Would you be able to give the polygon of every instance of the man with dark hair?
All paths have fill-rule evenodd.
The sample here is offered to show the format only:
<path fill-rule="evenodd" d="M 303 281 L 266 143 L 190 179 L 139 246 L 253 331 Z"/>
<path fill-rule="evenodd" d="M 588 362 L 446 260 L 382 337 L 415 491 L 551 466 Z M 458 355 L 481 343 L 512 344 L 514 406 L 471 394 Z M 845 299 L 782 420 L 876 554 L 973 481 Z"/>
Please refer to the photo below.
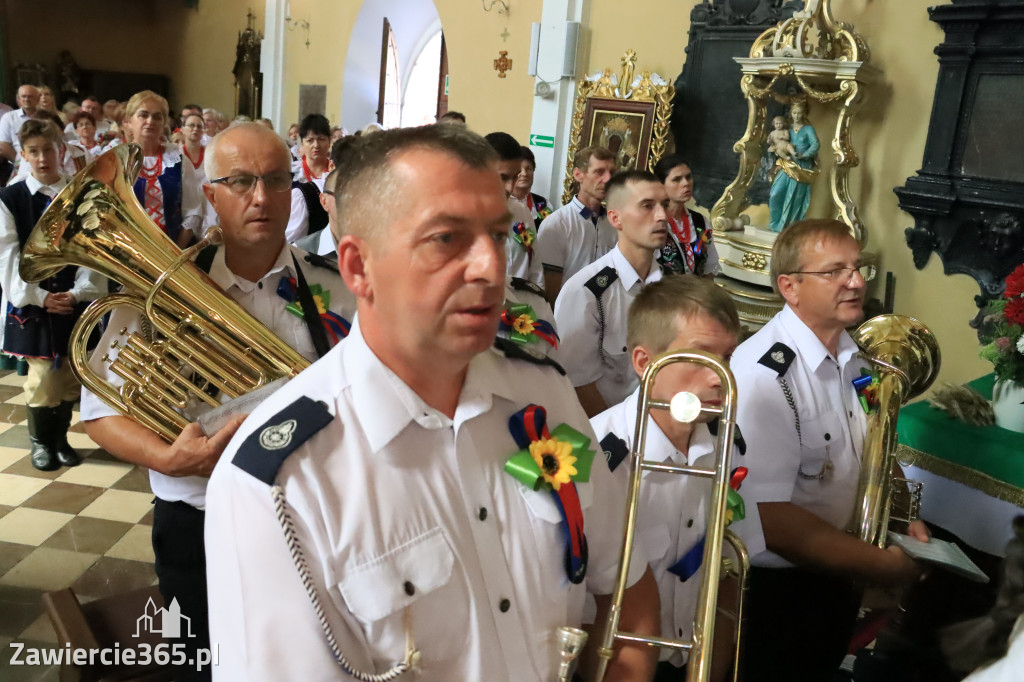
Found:
<path fill-rule="evenodd" d="M 874 267 L 863 263 L 860 246 L 845 224 L 835 220 L 803 220 L 785 228 L 773 245 L 771 268 L 772 286 L 786 300 L 786 307 L 735 351 L 732 364 L 739 396 L 737 420 L 747 438 L 750 484 L 745 488 L 748 519 L 739 524 L 740 531 L 758 513 L 768 551 L 751 554 L 752 567 L 744 666 L 746 680 L 831 680 L 846 652 L 859 609 L 863 584 L 894 586 L 910 584 L 920 576 L 920 567 L 897 546 L 881 549 L 845 531 L 854 513 L 867 419 L 856 388 L 867 365 L 846 329 L 862 320 L 866 281 L 873 277 Z M 920 541 L 929 538 L 923 523 L 915 521 L 908 531 Z M 800 642 L 800 651 L 793 651 L 792 642 Z M 778 655 L 786 647 L 793 655 Z"/>
<path fill-rule="evenodd" d="M 607 184 L 608 220 L 619 236 L 617 245 L 610 251 L 576 273 L 563 286 L 554 308 L 556 323 L 562 338 L 562 354 L 567 372 L 588 415 L 593 416 L 626 398 L 637 385 L 626 341 L 628 306 L 645 285 L 660 280 L 663 274 L 655 258 L 668 237 L 667 212 L 668 199 L 664 188 L 654 175 L 646 171 L 631 170 L 616 174 Z"/>
<path fill-rule="evenodd" d="M 512 199 L 511 194 L 520 172 L 522 159 L 522 148 L 512 136 L 503 132 L 493 132 L 484 137 L 499 155 L 498 170 L 507 196 L 509 209 L 512 214 L 509 239 L 505 243 L 507 258 L 506 275 L 530 281 L 539 286 L 543 286 L 543 273 L 540 262 L 535 253 L 536 230 L 532 218 L 521 203 Z"/>
<path fill-rule="evenodd" d="M 331 168 L 330 152 L 331 148 L 331 128 L 327 118 L 319 114 L 309 114 L 301 122 L 299 127 L 301 158 L 293 165 L 294 179 L 293 184 L 291 213 L 286 234 L 289 242 L 319 231 L 328 225 L 328 216 L 320 203 L 320 195 L 323 191 L 325 179 Z"/>
<path fill-rule="evenodd" d="M 555 300 L 563 284 L 580 270 L 609 252 L 616 244 L 616 232 L 607 219 L 603 202 L 606 195 L 606 185 L 615 169 L 615 155 L 603 147 L 589 147 L 578 151 L 574 158 L 573 176 L 579 186 L 579 190 L 571 202 L 551 214 L 545 221 L 545 229 L 538 234 L 537 252 L 542 262 L 547 291 L 549 300 Z"/>
<path fill-rule="evenodd" d="M 447 111 L 439 117 L 438 122 L 441 123 L 447 123 L 466 126 L 466 119 L 465 115 L 457 111 Z"/>
<path fill-rule="evenodd" d="M 219 679 L 233 680 L 395 679 L 410 667 L 424 680 L 549 680 L 558 668 L 557 628 L 580 626 L 585 592 L 599 593 L 598 604 L 607 606 L 617 571 L 625 497 L 601 456 L 593 457 L 564 438 L 571 432 L 595 448 L 593 435 L 568 383 L 545 362 L 509 358 L 491 350 L 502 311 L 508 207 L 490 144 L 459 126 L 439 125 L 390 130 L 362 137 L 338 169 L 339 268 L 358 300 L 358 316 L 345 342 L 258 407 L 235 436 L 211 479 L 207 528 L 212 635 L 220 645 Z M 638 549 L 621 615 L 623 629 L 648 633 L 657 630 L 657 590 Z M 618 648 L 608 680 L 649 680 L 654 662 L 646 646 Z M 545 462 L 545 474 L 536 468 L 535 455 Z"/>

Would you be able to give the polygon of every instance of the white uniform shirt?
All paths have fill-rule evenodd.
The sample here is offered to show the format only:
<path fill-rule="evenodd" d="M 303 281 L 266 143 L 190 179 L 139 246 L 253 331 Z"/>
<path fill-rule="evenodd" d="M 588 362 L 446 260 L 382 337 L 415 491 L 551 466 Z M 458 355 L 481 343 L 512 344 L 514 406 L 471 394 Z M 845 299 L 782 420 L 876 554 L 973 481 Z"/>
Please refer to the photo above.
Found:
<path fill-rule="evenodd" d="M 563 564 L 563 524 L 551 492 L 530 490 L 502 469 L 517 447 L 507 427 L 509 417 L 532 402 L 547 408 L 549 428 L 565 423 L 594 438 L 569 383 L 555 371 L 488 350 L 472 359 L 453 420 L 427 405 L 375 356 L 359 331 L 357 321 L 346 341 L 256 409 L 230 443 L 211 477 L 206 523 L 211 640 L 219 643 L 221 655 L 214 679 L 256 681 L 346 679 L 333 659 L 283 537 L 267 485 L 232 463 L 241 444 L 300 396 L 322 401 L 335 418 L 285 459 L 275 481 L 284 489 L 297 536 L 340 648 L 357 668 L 381 672 L 404 658 L 406 616 L 421 656 L 418 680 L 549 680 L 558 666 L 554 631 L 561 625 L 580 625 L 585 593 L 610 594 L 617 574 L 625 500 L 598 451 L 588 483 L 577 484 L 589 547 L 589 564 L 584 584 L 569 584 Z M 646 559 L 638 550 L 629 584 L 641 577 Z"/>
<path fill-rule="evenodd" d="M 0 117 L 0 142 L 6 142 L 12 145 L 16 153 L 20 154 L 21 148 L 21 144 L 18 137 L 18 133 L 25 122 L 31 119 L 31 116 L 27 115 L 23 109 L 19 108 L 7 112 Z"/>
<path fill-rule="evenodd" d="M 295 277 L 292 253 L 302 265 L 304 277 L 309 285 L 319 284 L 330 293 L 330 308 L 351 323 L 355 312 L 355 300 L 338 275 L 324 268 L 314 267 L 303 261 L 304 251 L 290 247 L 283 249 L 273 267 L 259 282 L 250 282 L 239 277 L 226 267 L 223 247 L 218 250 L 211 264 L 209 276 L 236 302 L 305 358 L 313 362 L 317 356 L 305 323 L 301 318 L 286 310 L 287 302 L 276 293 L 282 276 Z M 205 493 L 208 479 L 204 477 L 173 477 L 149 470 L 151 489 L 156 496 L 166 501 L 183 501 L 199 509 L 205 507 Z M 139 316 L 131 308 L 118 308 L 113 312 L 106 331 L 90 361 L 92 370 L 118 389 L 124 382 L 109 370 L 101 358 L 114 340 L 120 337 L 120 329 L 127 326 L 129 334 L 141 328 Z M 117 415 L 116 411 L 83 387 L 81 406 L 82 421 Z M 198 408 L 185 416 L 194 420 L 209 408 L 202 402 Z"/>
<path fill-rule="evenodd" d="M 712 485 L 711 478 L 648 471 L 643 473 L 636 535 L 649 559 L 651 569 L 658 584 L 661 603 L 662 636 L 671 639 L 690 639 L 700 587 L 704 574 L 703 566 L 685 582 L 669 570 L 706 535 L 707 511 Z M 649 416 L 644 459 L 676 466 L 696 466 L 713 469 L 716 438 L 703 423 L 696 423 L 686 455 L 681 453 Z M 627 452 L 632 450 L 639 398 L 638 388 L 625 400 L 591 419 L 591 424 L 600 440 L 612 433 L 623 441 Z M 631 467 L 628 455 L 613 473 L 624 491 L 628 491 Z M 659 659 L 680 667 L 688 660 L 688 653 L 662 648 Z M 744 457 L 735 446 L 730 463 L 733 468 L 745 465 Z M 756 537 L 751 538 L 755 545 L 747 551 L 761 552 L 764 548 L 762 535 L 759 546 Z"/>
<path fill-rule="evenodd" d="M 642 280 L 616 245 L 610 252 L 584 268 L 563 284 L 554 307 L 555 318 L 562 340 L 561 347 L 566 369 L 574 386 L 579 387 L 595 382 L 599 391 L 607 404 L 613 405 L 622 401 L 635 389 L 639 381 L 633 369 L 627 346 L 627 317 L 630 304 L 645 285 L 658 281 L 662 278 L 662 272 L 653 254 L 651 269 L 646 279 Z M 584 285 L 606 267 L 612 267 L 619 277 L 602 294 L 600 307 L 594 294 Z"/>
<path fill-rule="evenodd" d="M 0 202 L 0 284 L 2 288 L 4 301 L 18 307 L 33 305 L 42 307 L 49 292 L 37 284 L 24 281 L 19 275 L 21 249 L 14 218 L 6 205 Z M 77 302 L 84 302 L 93 300 L 106 293 L 106 279 L 93 271 L 78 267 L 73 287 L 69 290 Z M 53 185 L 44 185 L 31 175 L 23 181 L 32 194 L 43 193 L 53 199 L 67 185 L 67 178 L 62 177 Z M 3 310 L 6 315 L 6 305 Z"/>
<path fill-rule="evenodd" d="M 536 242 L 534 242 L 532 254 L 514 238 L 512 231 L 506 242 L 506 250 L 507 260 L 506 275 L 512 277 L 518 277 L 532 282 L 540 286 L 544 285 L 543 269 L 536 250 Z M 509 210 L 512 212 L 511 227 L 521 222 L 535 232 L 533 217 L 524 204 L 509 196 L 508 203 Z"/>
<path fill-rule="evenodd" d="M 544 220 L 542 229 L 538 232 L 537 253 L 544 267 L 562 273 L 563 283 L 585 267 L 610 251 L 617 244 L 617 231 L 608 221 L 603 209 L 595 224 L 593 214 L 575 196 L 571 202 L 555 211 Z"/>
<path fill-rule="evenodd" d="M 845 529 L 852 517 L 860 468 L 860 460 L 867 420 L 852 382 L 868 364 L 857 356 L 858 348 L 845 330 L 839 340 L 837 357 L 833 357 L 813 332 L 788 305 L 764 327 L 737 348 L 730 363 L 738 385 L 738 422 L 748 445 L 747 460 L 750 484 L 744 487 L 749 519 L 758 502 L 791 502 L 810 511 L 837 528 Z M 777 343 L 785 344 L 797 354 L 784 375 L 799 415 L 800 437 L 797 432 L 794 413 L 781 388 L 777 371 L 758 362 Z M 755 565 L 780 567 L 793 565 L 772 552 L 751 557 Z M 747 521 L 737 523 L 737 531 L 746 539 Z M 829 461 L 832 472 L 818 479 Z"/>

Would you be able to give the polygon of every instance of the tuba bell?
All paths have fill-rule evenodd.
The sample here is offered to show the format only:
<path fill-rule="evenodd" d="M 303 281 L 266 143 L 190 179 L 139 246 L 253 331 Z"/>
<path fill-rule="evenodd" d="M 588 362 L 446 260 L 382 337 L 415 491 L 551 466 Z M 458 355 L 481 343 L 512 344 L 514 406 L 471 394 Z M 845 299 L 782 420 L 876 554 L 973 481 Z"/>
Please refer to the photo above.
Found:
<path fill-rule="evenodd" d="M 861 349 L 863 357 L 869 361 L 878 373 L 878 408 L 869 415 L 867 433 L 863 448 L 856 500 L 855 515 L 849 530 L 864 541 L 884 548 L 890 519 L 908 523 L 917 518 L 920 502 L 921 484 L 898 476 L 896 467 L 897 423 L 900 407 L 908 400 L 921 394 L 931 385 L 938 373 L 941 359 L 938 343 L 931 331 L 915 318 L 898 315 L 881 315 L 866 321 L 853 333 L 853 339 Z M 905 491 L 909 496 L 903 517 L 892 516 L 893 502 Z"/>
<path fill-rule="evenodd" d="M 727 664 L 732 665 L 733 679 L 737 679 L 743 624 L 742 610 L 749 572 L 749 558 L 743 542 L 731 531 L 726 529 L 726 507 L 734 439 L 737 402 L 736 382 L 731 371 L 719 358 L 706 352 L 683 350 L 663 353 L 650 362 L 642 374 L 633 444 L 629 457 L 631 466 L 625 529 L 618 573 L 607 620 L 598 651 L 598 668 L 594 679 L 601 682 L 614 652 L 613 645 L 616 640 L 685 651 L 690 654 L 687 666 L 687 682 L 708 682 L 712 675 L 712 661 L 720 579 L 725 573 L 733 576 L 738 584 L 735 610 L 730 614 L 736 621 L 735 649 Z M 700 587 L 691 640 L 683 641 L 619 631 L 618 626 L 628 576 L 640 502 L 640 490 L 644 470 L 713 478 L 703 559 L 704 575 Z M 651 409 L 669 410 L 675 420 L 691 423 L 702 414 L 718 416 L 720 420 L 715 450 L 714 468 L 679 466 L 645 460 L 644 456 L 648 425 L 648 414 Z M 689 362 L 711 369 L 720 377 L 722 388 L 722 406 L 703 406 L 695 395 L 685 392 L 676 394 L 670 402 L 653 399 L 651 393 L 656 375 L 667 366 L 679 362 Z M 724 544 L 732 546 L 735 559 L 723 558 Z M 716 675 L 728 667 L 721 662 L 715 662 Z"/>
<path fill-rule="evenodd" d="M 39 281 L 70 265 L 88 268 L 122 285 L 122 292 L 93 301 L 76 324 L 69 345 L 69 357 L 73 371 L 82 384 L 118 412 L 135 420 L 171 443 L 189 422 L 180 412 L 201 401 L 216 407 L 218 391 L 230 399 L 245 394 L 278 378 L 296 375 L 310 363 L 244 310 L 191 261 L 201 250 L 220 241 L 220 228 L 210 228 L 207 238 L 182 252 L 147 215 L 131 189 L 143 165 L 141 148 L 127 143 L 101 155 L 77 174 L 52 202 L 31 233 L 21 254 L 20 275 L 27 282 Z M 90 369 L 87 345 L 92 330 L 108 312 L 123 305 L 136 309 L 153 332 L 149 334 L 122 330 L 123 340 L 116 340 L 102 358 L 125 383 L 119 390 Z"/>

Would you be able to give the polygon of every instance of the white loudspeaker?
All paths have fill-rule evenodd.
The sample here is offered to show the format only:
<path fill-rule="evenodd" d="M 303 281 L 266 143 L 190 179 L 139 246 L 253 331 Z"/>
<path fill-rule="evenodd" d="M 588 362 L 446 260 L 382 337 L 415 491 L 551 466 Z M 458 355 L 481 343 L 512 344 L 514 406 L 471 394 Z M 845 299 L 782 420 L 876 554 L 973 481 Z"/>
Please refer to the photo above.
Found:
<path fill-rule="evenodd" d="M 541 25 L 538 21 L 531 24 L 531 37 L 528 68 L 528 75 L 533 76 L 537 76 L 537 67 L 538 61 Z"/>
<path fill-rule="evenodd" d="M 575 77 L 577 50 L 580 27 L 580 22 L 566 22 L 566 35 L 562 71 L 561 75 L 564 77 Z"/>

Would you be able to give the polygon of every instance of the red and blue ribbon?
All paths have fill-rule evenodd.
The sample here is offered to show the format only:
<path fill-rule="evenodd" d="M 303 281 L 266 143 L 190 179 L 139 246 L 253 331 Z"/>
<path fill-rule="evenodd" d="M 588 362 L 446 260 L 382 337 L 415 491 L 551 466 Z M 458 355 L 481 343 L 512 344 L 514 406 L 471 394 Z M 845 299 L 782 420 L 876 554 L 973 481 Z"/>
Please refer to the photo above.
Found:
<path fill-rule="evenodd" d="M 332 347 L 348 335 L 351 327 L 350 323 L 340 315 L 330 310 L 330 290 L 324 290 L 320 284 L 314 284 L 308 288 L 314 299 L 323 308 L 319 313 L 324 328 L 330 337 Z M 297 283 L 295 278 L 281 277 L 277 289 L 277 294 L 287 302 L 286 309 L 300 318 L 304 318 L 302 307 L 297 295 Z"/>
<path fill-rule="evenodd" d="M 749 470 L 745 467 L 737 467 L 732 472 L 727 493 L 727 525 L 745 518 L 745 504 L 738 491 Z M 666 570 L 678 577 L 681 582 L 685 582 L 699 570 L 702 564 L 706 535 L 704 535 L 672 566 Z"/>
<path fill-rule="evenodd" d="M 535 230 L 529 227 L 523 222 L 516 222 L 511 229 L 511 235 L 516 242 L 521 245 L 528 255 L 528 263 L 532 262 L 533 252 L 533 245 L 536 238 L 536 234 Z"/>
<path fill-rule="evenodd" d="M 505 466 L 505 471 L 522 483 L 535 491 L 545 487 L 551 491 L 564 522 L 566 546 L 564 564 L 568 579 L 575 584 L 581 583 L 587 573 L 588 547 L 584 531 L 584 520 L 575 482 L 589 482 L 590 469 L 595 453 L 589 449 L 590 439 L 572 427 L 562 424 L 549 432 L 546 420 L 546 409 L 532 403 L 509 418 L 509 429 L 514 441 L 520 449 L 510 457 Z M 571 449 L 572 462 L 561 459 L 550 453 L 537 454 L 551 444 L 563 451 L 566 443 Z M 573 469 L 567 481 L 556 479 L 564 479 L 569 469 Z"/>
<path fill-rule="evenodd" d="M 556 349 L 558 348 L 559 338 L 553 326 L 550 322 L 538 319 L 536 314 L 532 307 L 526 304 L 506 302 L 506 306 L 502 313 L 499 325 L 499 331 L 508 333 L 511 340 L 516 343 L 522 345 L 542 339 Z"/>

